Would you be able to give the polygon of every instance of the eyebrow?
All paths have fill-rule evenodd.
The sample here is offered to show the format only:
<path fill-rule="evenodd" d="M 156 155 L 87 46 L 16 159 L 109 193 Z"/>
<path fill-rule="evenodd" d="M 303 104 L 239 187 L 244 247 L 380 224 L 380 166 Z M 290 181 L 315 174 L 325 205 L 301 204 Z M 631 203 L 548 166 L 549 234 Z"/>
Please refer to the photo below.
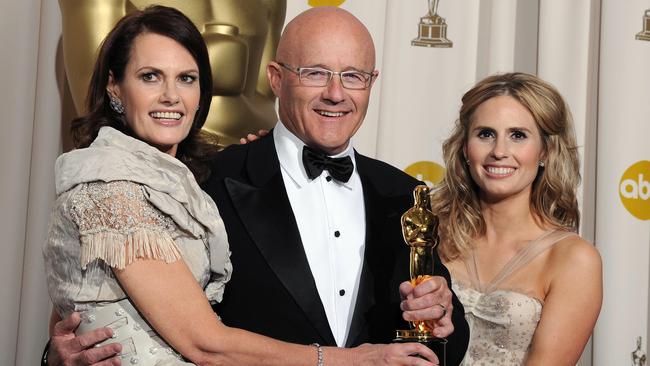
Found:
<path fill-rule="evenodd" d="M 166 73 L 162 70 L 156 67 L 152 66 L 143 66 L 137 69 L 136 68 L 136 73 L 138 73 L 148 69 L 149 70 L 162 74 Z M 184 74 L 195 73 L 199 74 L 199 70 L 193 68 L 185 70 L 184 70 L 178 73 L 180 74 Z"/>
<path fill-rule="evenodd" d="M 525 127 L 510 127 L 506 129 L 506 131 L 511 132 L 518 131 L 522 131 L 530 133 L 532 132 L 529 128 Z M 471 131 L 484 130 L 496 131 L 497 130 L 491 127 L 480 125 L 475 126 Z"/>
<path fill-rule="evenodd" d="M 299 66 L 297 67 L 304 68 L 318 68 L 333 71 L 331 68 L 325 65 L 321 64 L 312 64 L 314 65 L 303 66 Z M 353 66 L 347 66 L 347 67 L 338 72 L 355 71 L 356 71 L 368 73 L 367 71 L 357 68 Z"/>

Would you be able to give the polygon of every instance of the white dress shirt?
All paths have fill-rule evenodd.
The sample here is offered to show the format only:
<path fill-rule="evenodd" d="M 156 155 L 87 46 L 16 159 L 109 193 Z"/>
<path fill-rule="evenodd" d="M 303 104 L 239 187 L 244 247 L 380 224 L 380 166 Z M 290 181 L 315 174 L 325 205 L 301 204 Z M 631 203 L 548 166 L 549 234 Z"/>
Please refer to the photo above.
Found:
<path fill-rule="evenodd" d="M 355 306 L 364 254 L 366 224 L 362 185 L 356 166 L 353 148 L 350 143 L 345 151 L 332 157 L 350 156 L 355 168 L 349 181 L 345 183 L 339 182 L 329 176 L 326 170 L 318 177 L 312 180 L 308 178 L 302 162 L 302 149 L 305 144 L 280 122 L 273 131 L 275 144 L 287 193 L 297 224 L 308 262 L 331 329 L 338 346 L 344 346 L 347 338 Z"/>

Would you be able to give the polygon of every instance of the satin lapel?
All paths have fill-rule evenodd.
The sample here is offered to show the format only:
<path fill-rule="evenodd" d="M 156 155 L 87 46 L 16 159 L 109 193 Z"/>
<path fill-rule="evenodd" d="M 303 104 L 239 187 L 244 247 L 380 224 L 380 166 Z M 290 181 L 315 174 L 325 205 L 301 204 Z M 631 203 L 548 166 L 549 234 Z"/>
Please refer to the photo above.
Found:
<path fill-rule="evenodd" d="M 252 184 L 245 183 L 229 178 L 225 179 L 226 188 L 232 200 L 233 205 L 246 229 L 273 271 L 307 316 L 313 326 L 323 338 L 325 344 L 336 344 L 334 339 L 307 260 L 297 226 L 284 185 L 272 138 L 268 137 L 255 144 L 251 144 L 246 167 Z"/>
<path fill-rule="evenodd" d="M 377 193 L 372 186 L 367 185 L 362 175 L 362 180 L 364 199 L 366 218 L 366 235 L 364 257 L 357 297 L 349 332 L 346 343 L 346 347 L 350 347 L 357 344 L 356 340 L 364 329 L 367 328 L 367 320 L 368 310 L 375 304 L 374 281 L 374 276 L 370 268 L 368 258 L 368 254 L 371 249 L 373 228 L 376 224 L 377 218 L 373 213 L 376 212 L 374 206 L 377 202 Z"/>
<path fill-rule="evenodd" d="M 377 246 L 382 239 L 380 237 L 386 222 L 386 218 L 392 214 L 386 211 L 385 199 L 391 199 L 386 197 L 378 191 L 366 174 L 368 167 L 364 164 L 364 160 L 357 155 L 356 159 L 358 172 L 359 172 L 363 188 L 366 220 L 366 235 L 363 266 L 360 278 L 358 293 L 346 346 L 349 347 L 358 344 L 357 340 L 362 333 L 368 331 L 368 317 L 370 309 L 376 304 L 375 284 L 376 280 L 371 262 L 371 255 L 376 254 Z"/>

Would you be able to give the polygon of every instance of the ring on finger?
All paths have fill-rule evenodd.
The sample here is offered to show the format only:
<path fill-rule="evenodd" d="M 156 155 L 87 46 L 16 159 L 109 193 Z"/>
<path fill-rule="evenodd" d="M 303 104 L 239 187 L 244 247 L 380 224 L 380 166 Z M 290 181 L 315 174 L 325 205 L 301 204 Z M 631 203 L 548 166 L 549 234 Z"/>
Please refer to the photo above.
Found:
<path fill-rule="evenodd" d="M 441 303 L 440 303 L 436 304 L 436 305 L 440 306 L 442 310 L 442 314 L 440 318 L 444 317 L 447 313 L 447 308 Z"/>

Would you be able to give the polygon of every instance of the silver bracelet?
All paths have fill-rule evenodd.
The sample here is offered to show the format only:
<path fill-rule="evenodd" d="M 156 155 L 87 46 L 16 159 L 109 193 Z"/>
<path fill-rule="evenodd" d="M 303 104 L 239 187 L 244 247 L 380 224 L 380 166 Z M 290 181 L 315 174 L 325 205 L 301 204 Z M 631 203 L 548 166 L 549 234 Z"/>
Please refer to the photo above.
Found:
<path fill-rule="evenodd" d="M 317 348 L 317 366 L 324 366 L 324 362 L 323 353 L 322 347 L 317 343 L 312 343 L 311 345 Z"/>

